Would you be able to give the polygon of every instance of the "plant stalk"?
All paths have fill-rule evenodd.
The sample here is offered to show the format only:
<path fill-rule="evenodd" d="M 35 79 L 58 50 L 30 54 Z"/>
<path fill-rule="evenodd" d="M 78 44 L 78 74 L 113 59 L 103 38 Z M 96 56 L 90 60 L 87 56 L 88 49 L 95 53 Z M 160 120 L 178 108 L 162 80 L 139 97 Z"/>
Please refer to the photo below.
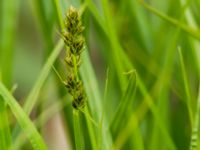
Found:
<path fill-rule="evenodd" d="M 75 142 L 75 144 L 76 150 L 82 150 L 83 148 L 83 144 L 81 130 L 80 125 L 81 127 L 80 123 L 79 112 L 79 110 L 73 109 L 73 114 L 74 128 Z"/>

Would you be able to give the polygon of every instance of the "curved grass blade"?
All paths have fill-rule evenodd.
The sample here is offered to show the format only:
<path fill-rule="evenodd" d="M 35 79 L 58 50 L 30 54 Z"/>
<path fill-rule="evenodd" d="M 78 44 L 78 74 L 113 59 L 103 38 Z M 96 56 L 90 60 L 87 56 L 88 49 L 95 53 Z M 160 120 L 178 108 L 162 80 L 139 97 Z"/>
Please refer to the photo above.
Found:
<path fill-rule="evenodd" d="M 35 150 L 45 150 L 47 149 L 44 141 L 32 122 L 31 121 L 27 115 L 20 106 L 15 99 L 1 82 L 0 84 L 0 94 L 3 98 L 6 103 L 7 103 L 15 116 L 21 127 L 27 135 L 32 145 Z"/>
<path fill-rule="evenodd" d="M 136 71 L 134 70 L 130 72 L 129 83 L 127 86 L 126 90 L 124 92 L 117 110 L 114 116 L 110 125 L 111 130 L 114 132 L 114 136 L 116 136 L 120 130 L 122 130 L 125 125 L 126 125 L 133 110 L 132 109 L 135 96 L 137 82 Z M 130 141 L 131 139 L 131 143 L 130 143 L 135 149 L 142 150 L 144 146 L 143 143 L 141 131 L 138 127 L 132 134 L 134 136 L 131 136 Z M 121 142 L 117 141 L 117 143 L 114 147 L 114 148 L 119 149 L 121 149 L 123 145 Z M 126 141 L 128 139 L 127 137 Z M 123 139 L 125 139 L 124 137 Z"/>
<path fill-rule="evenodd" d="M 71 104 L 71 100 L 69 98 L 68 95 L 65 96 L 59 100 L 50 105 L 51 106 L 46 109 L 33 121 L 36 127 L 40 129 L 43 125 L 49 121 L 52 117 L 53 116 L 63 110 L 66 106 Z M 21 149 L 21 148 L 26 141 L 24 134 L 21 131 L 20 133 L 16 140 L 14 141 L 13 146 L 14 147 L 16 148 L 14 149 Z M 63 101 L 67 99 L 68 99 L 70 100 L 68 101 Z"/>
<path fill-rule="evenodd" d="M 127 86 L 126 90 L 124 92 L 119 105 L 117 110 L 114 116 L 110 125 L 111 128 L 116 135 L 117 130 L 118 132 L 124 124 L 123 123 L 127 118 L 128 112 L 130 115 L 130 107 L 132 106 L 134 97 L 134 94 L 136 90 L 136 73 L 137 72 L 133 71 L 130 76 L 129 79 L 129 84 Z"/>
<path fill-rule="evenodd" d="M 39 95 L 40 90 L 42 87 L 49 74 L 51 70 L 51 68 L 56 59 L 64 46 L 64 43 L 62 39 L 57 43 L 57 44 L 50 55 L 43 67 L 41 72 L 31 91 L 26 100 L 25 103 L 24 107 L 23 107 L 25 112 L 29 115 L 37 101 L 37 99 Z M 16 127 L 13 134 L 13 135 L 14 140 L 17 136 L 19 132 L 19 127 Z"/>

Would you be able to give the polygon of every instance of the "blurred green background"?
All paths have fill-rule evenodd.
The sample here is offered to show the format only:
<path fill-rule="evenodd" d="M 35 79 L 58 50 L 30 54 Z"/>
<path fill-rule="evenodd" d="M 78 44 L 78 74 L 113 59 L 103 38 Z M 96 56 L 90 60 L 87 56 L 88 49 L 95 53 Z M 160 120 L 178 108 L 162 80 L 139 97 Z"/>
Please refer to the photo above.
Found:
<path fill-rule="evenodd" d="M 101 119 L 105 119 L 105 126 L 94 129 L 98 149 L 120 149 L 139 149 L 160 150 L 175 149 L 182 150 L 199 148 L 199 132 L 200 94 L 199 90 L 200 84 L 200 34 L 199 30 L 200 18 L 200 0 L 168 0 L 164 1 L 156 0 L 76 0 L 29 0 L 25 1 L 19 0 L 0 0 L 0 58 L 1 78 L 4 84 L 10 89 L 17 84 L 14 96 L 23 107 L 27 97 L 32 88 L 37 81 L 43 67 L 61 36 L 61 30 L 59 19 L 64 19 L 67 10 L 71 4 L 82 12 L 82 17 L 85 28 L 84 35 L 86 39 L 86 47 L 82 62 L 83 66 L 80 71 L 88 97 L 88 104 L 92 118 L 101 126 Z M 74 149 L 74 139 L 71 102 L 66 90 L 52 68 L 41 90 L 30 116 L 32 120 L 37 120 L 36 124 L 45 139 L 49 149 Z M 30 145 L 22 132 L 20 139 L 18 137 L 21 132 L 16 135 L 15 130 L 17 122 L 9 112 L 10 128 L 15 149 L 32 149 Z M 87 125 L 87 121 L 82 113 L 81 117 L 85 149 L 94 149 L 90 132 Z M 64 47 L 54 65 L 65 80 L 67 72 L 64 62 L 65 52 Z M 192 136 L 196 136 L 195 140 L 192 143 Z"/>

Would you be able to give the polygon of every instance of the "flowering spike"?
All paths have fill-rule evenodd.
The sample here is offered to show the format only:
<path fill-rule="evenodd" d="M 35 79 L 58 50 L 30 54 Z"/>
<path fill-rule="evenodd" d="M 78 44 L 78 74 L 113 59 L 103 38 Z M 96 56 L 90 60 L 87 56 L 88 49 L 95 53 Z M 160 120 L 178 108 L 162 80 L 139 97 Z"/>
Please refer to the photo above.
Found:
<path fill-rule="evenodd" d="M 84 29 L 83 25 L 82 27 L 81 17 L 79 13 L 74 7 L 70 6 L 70 7 L 66 15 L 66 17 L 64 21 L 65 26 L 65 30 L 62 34 L 64 38 L 64 41 L 67 47 L 67 53 L 65 59 L 66 64 L 69 68 L 69 72 L 70 72 L 65 83 L 65 86 L 73 98 L 72 106 L 76 109 L 80 109 L 84 107 L 86 99 L 86 95 L 84 90 L 82 81 L 78 79 L 78 74 L 77 72 L 80 65 L 80 57 L 82 52 L 83 52 L 85 41 L 84 36 L 83 38 L 82 33 Z"/>

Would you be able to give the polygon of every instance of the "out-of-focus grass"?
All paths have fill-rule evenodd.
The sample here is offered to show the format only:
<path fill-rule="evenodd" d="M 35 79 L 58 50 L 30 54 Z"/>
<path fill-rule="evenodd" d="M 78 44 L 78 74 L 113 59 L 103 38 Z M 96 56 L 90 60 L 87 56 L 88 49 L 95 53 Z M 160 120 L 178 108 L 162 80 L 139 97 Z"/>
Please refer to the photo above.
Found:
<path fill-rule="evenodd" d="M 59 149 L 61 144 L 54 142 L 48 144 L 48 140 L 40 137 L 48 137 L 54 131 L 42 132 L 45 127 L 54 126 L 50 124 L 44 124 L 59 111 L 63 119 L 60 127 L 67 138 L 63 140 L 74 149 L 135 149 L 139 150 L 148 149 L 152 150 L 161 149 L 199 149 L 199 107 L 200 58 L 199 45 L 200 35 L 199 28 L 200 20 L 199 15 L 200 5 L 199 1 L 192 0 L 164 1 L 154 0 L 150 1 L 138 0 L 54 0 L 47 1 L 43 0 L 28 1 L 24 2 L 20 1 L 1 0 L 1 4 L 0 47 L 0 93 L 4 99 L 0 99 L 0 149 L 9 149 L 11 145 L 17 149 L 35 149 L 39 146 L 43 147 L 43 140 L 47 140 L 45 145 L 50 149 L 50 145 L 55 145 Z M 65 105 L 70 101 L 67 92 L 56 75 L 51 69 L 53 64 L 64 79 L 67 73 L 62 62 L 65 54 L 61 52 L 64 47 L 60 34 L 64 28 L 63 19 L 66 11 L 71 4 L 81 10 L 83 21 L 85 27 L 86 47 L 82 57 L 80 72 L 88 98 L 85 112 L 81 112 L 73 122 L 73 111 L 71 105 Z M 18 87 L 14 93 L 15 98 L 20 100 L 18 104 L 5 87 L 9 89 L 17 82 Z M 34 139 L 37 142 L 27 143 L 29 139 L 24 137 L 19 125 L 26 131 L 35 131 L 29 136 L 30 142 Z M 16 122 L 10 114 L 14 114 L 17 119 Z M 27 116 L 37 121 L 30 122 Z M 8 111 L 6 101 L 10 102 Z M 110 73 L 105 73 L 108 67 Z M 60 137 L 50 137 L 56 139 Z M 178 47 L 182 48 L 179 52 Z M 13 137 L 11 142 L 11 134 Z"/>

